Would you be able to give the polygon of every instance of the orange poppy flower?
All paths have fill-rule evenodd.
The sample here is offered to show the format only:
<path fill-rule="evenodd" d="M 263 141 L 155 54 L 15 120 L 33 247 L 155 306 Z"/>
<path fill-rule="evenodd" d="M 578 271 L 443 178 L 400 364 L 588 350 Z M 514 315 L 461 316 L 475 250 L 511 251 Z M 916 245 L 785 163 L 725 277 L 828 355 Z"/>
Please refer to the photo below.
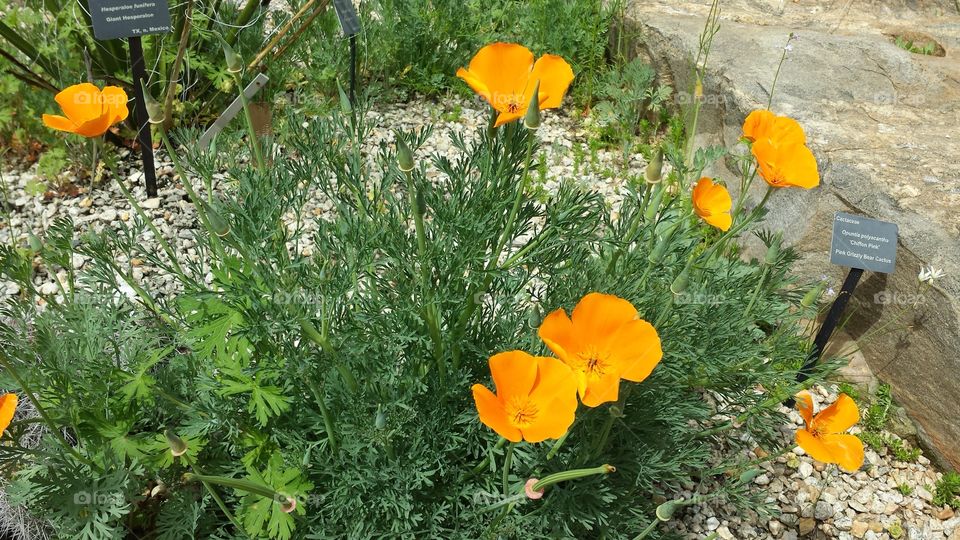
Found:
<path fill-rule="evenodd" d="M 534 64 L 534 55 L 525 47 L 518 44 L 497 42 L 485 46 L 476 53 L 467 69 L 459 68 L 456 75 L 465 81 L 476 93 L 484 98 L 499 114 L 495 124 L 499 126 L 523 117 L 530 102 L 536 83 L 540 83 L 538 97 L 540 110 L 559 107 L 574 75 L 570 65 L 560 56 L 548 54 L 542 55 Z"/>
<path fill-rule="evenodd" d="M 0 437 L 9 426 L 14 416 L 19 397 L 13 393 L 7 393 L 0 397 Z"/>
<path fill-rule="evenodd" d="M 809 189 L 818 186 L 820 181 L 816 159 L 810 149 L 801 143 L 796 143 L 781 145 L 767 139 L 759 139 L 751 145 L 751 150 L 758 163 L 760 176 L 770 185 L 777 188 L 788 187 L 798 187 Z"/>
<path fill-rule="evenodd" d="M 576 381 L 568 367 L 555 358 L 535 357 L 522 351 L 511 351 L 492 356 L 488 361 L 496 389 L 496 395 L 479 383 L 472 386 L 472 390 L 480 421 L 511 442 L 527 441 L 533 443 L 560 437 L 565 433 L 573 422 L 577 406 Z"/>
<path fill-rule="evenodd" d="M 127 96 L 123 89 L 113 86 L 104 87 L 102 91 L 91 83 L 83 83 L 68 87 L 55 96 L 55 100 L 60 106 L 65 116 L 43 114 L 42 119 L 44 124 L 52 129 L 73 133 L 90 138 L 101 136 L 112 126 L 126 119 L 128 115 Z"/>
<path fill-rule="evenodd" d="M 778 141 L 779 144 L 795 143 L 806 144 L 806 138 L 801 126 L 794 119 L 783 116 L 779 116 L 768 110 L 755 110 L 748 115 L 743 124 L 743 137 L 752 142 L 763 139 Z"/>
<path fill-rule="evenodd" d="M 862 442 L 856 436 L 844 433 L 859 421 L 859 410 L 853 399 L 842 393 L 833 404 L 813 416 L 813 401 L 809 392 L 803 391 L 796 395 L 796 406 L 804 419 L 806 427 L 796 432 L 796 443 L 814 459 L 826 463 L 835 463 L 849 472 L 854 472 L 860 468 L 864 460 L 864 450 Z"/>
<path fill-rule="evenodd" d="M 580 299 L 570 318 L 562 308 L 547 315 L 539 329 L 539 335 L 551 350 L 572 369 L 576 376 L 581 402 L 590 407 L 617 400 L 620 378 L 639 383 L 649 375 L 663 357 L 659 336 L 651 324 L 637 317 L 638 313 L 631 303 L 615 296 L 598 293 L 591 293 Z"/>
<path fill-rule="evenodd" d="M 714 182 L 711 178 L 703 177 L 698 182 L 693 189 L 692 198 L 693 207 L 696 214 L 709 224 L 724 231 L 728 231 L 732 223 L 731 211 L 732 205 L 732 200 L 726 188 L 722 185 Z"/>

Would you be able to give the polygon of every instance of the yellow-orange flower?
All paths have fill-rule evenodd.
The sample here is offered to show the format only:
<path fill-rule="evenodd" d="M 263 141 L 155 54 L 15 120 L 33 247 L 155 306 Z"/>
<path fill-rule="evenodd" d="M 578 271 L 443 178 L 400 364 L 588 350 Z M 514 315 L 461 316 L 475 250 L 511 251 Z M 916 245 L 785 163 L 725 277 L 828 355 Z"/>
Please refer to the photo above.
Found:
<path fill-rule="evenodd" d="M 572 369 L 576 377 L 580 399 L 586 405 L 592 407 L 618 399 L 620 378 L 638 383 L 647 377 L 663 357 L 659 336 L 651 324 L 638 318 L 638 313 L 631 303 L 615 296 L 598 293 L 591 293 L 580 299 L 570 318 L 562 308 L 547 315 L 539 329 L 539 335 L 551 350 Z"/>
<path fill-rule="evenodd" d="M 560 437 L 565 433 L 573 422 L 577 406 L 576 381 L 568 367 L 555 358 L 535 357 L 523 351 L 510 351 L 491 356 L 489 365 L 496 389 L 496 395 L 481 384 L 473 385 L 472 390 L 480 421 L 511 442 L 527 441 L 532 443 Z"/>
<path fill-rule="evenodd" d="M 804 391 L 796 395 L 796 406 L 804 419 L 806 427 L 796 432 L 796 443 L 812 458 L 825 463 L 835 463 L 849 472 L 854 472 L 860 468 L 864 460 L 864 449 L 859 437 L 844 433 L 859 421 L 859 410 L 853 399 L 842 393 L 833 404 L 813 416 L 813 401 L 809 392 Z"/>
<path fill-rule="evenodd" d="M 572 69 L 562 57 L 546 53 L 534 62 L 534 55 L 525 47 L 518 44 L 497 42 L 481 48 L 472 59 L 468 68 L 459 68 L 456 75 L 464 80 L 476 93 L 484 98 L 499 114 L 495 125 L 499 126 L 523 117 L 531 100 L 534 89 L 539 80 L 538 102 L 541 110 L 559 107 L 568 88 L 574 77 Z"/>
<path fill-rule="evenodd" d="M 732 223 L 731 211 L 732 205 L 732 200 L 726 188 L 722 185 L 714 182 L 711 178 L 703 177 L 698 182 L 693 189 L 692 202 L 695 213 L 709 224 L 724 231 L 728 231 Z"/>
<path fill-rule="evenodd" d="M 9 426 L 14 416 L 18 401 L 18 396 L 13 393 L 7 393 L 0 397 L 0 438 L 2 435 Z"/>
<path fill-rule="evenodd" d="M 101 90 L 89 82 L 68 87 L 55 96 L 55 100 L 60 106 L 65 116 L 44 114 L 42 118 L 44 125 L 54 129 L 77 134 L 89 138 L 101 136 L 112 126 L 126 119 L 128 115 L 127 96 L 123 89 L 113 86 L 107 86 Z"/>
<path fill-rule="evenodd" d="M 751 152 L 758 162 L 759 174 L 772 187 L 800 187 L 808 189 L 819 186 L 819 176 L 816 159 L 806 144 L 805 135 L 800 125 L 793 119 L 777 115 L 767 110 L 756 110 L 749 114 L 743 125 L 743 137 L 751 142 Z"/>

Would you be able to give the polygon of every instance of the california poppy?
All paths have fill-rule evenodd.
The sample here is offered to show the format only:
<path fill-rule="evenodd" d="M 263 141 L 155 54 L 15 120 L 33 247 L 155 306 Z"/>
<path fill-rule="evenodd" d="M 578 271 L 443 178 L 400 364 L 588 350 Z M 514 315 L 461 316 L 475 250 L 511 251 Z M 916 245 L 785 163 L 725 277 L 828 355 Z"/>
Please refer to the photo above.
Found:
<path fill-rule="evenodd" d="M 816 160 L 810 149 L 801 143 L 778 145 L 766 139 L 760 139 L 753 143 L 751 150 L 758 163 L 760 176 L 770 185 L 774 187 L 798 187 L 810 189 L 819 185 L 819 176 Z"/>
<path fill-rule="evenodd" d="M 14 416 L 18 401 L 18 396 L 13 393 L 7 393 L 0 397 L 0 437 L 9 426 Z"/>
<path fill-rule="evenodd" d="M 558 359 L 545 357 L 535 357 L 523 351 L 510 351 L 491 356 L 489 365 L 496 388 L 496 395 L 481 384 L 473 385 L 472 390 L 480 421 L 511 442 L 527 441 L 532 443 L 563 436 L 573 422 L 577 405 L 577 392 L 576 381 L 570 369 Z"/>
<path fill-rule="evenodd" d="M 812 458 L 825 463 L 835 463 L 849 472 L 854 472 L 860 468 L 864 460 L 864 450 L 862 442 L 856 436 L 844 433 L 859 421 L 859 410 L 853 399 L 842 393 L 833 404 L 813 416 L 813 401 L 809 392 L 804 391 L 796 395 L 796 406 L 805 421 L 805 429 L 799 429 L 796 433 L 796 443 Z"/>
<path fill-rule="evenodd" d="M 602 403 L 617 400 L 620 378 L 639 383 L 649 375 L 662 358 L 662 351 L 659 337 L 652 324 L 637 317 L 638 313 L 631 303 L 616 296 L 598 293 L 590 293 L 581 299 L 573 311 L 571 319 L 562 308 L 549 314 L 539 327 L 539 335 L 551 350 L 572 369 L 576 377 L 580 399 L 586 406 L 594 407 Z"/>
<path fill-rule="evenodd" d="M 465 81 L 476 93 L 484 98 L 499 114 L 495 124 L 499 126 L 523 117 L 531 100 L 534 89 L 539 81 L 538 101 L 541 110 L 559 107 L 574 75 L 571 67 L 562 57 L 546 53 L 534 62 L 534 55 L 525 47 L 518 44 L 498 42 L 482 47 L 472 59 L 468 68 L 459 68 L 456 75 Z"/>
<path fill-rule="evenodd" d="M 703 176 L 693 189 L 692 198 L 693 207 L 696 214 L 709 224 L 726 232 L 731 227 L 732 219 L 730 212 L 732 207 L 732 200 L 727 190 L 722 184 L 714 183 L 712 179 Z"/>
<path fill-rule="evenodd" d="M 779 116 L 768 110 L 755 110 L 749 114 L 743 125 L 743 137 L 751 142 L 751 151 L 758 163 L 760 176 L 772 187 L 800 187 L 808 189 L 819 186 L 819 176 L 816 159 L 806 144 L 806 138 L 802 128 L 796 121 L 789 117 Z"/>
<path fill-rule="evenodd" d="M 60 106 L 65 116 L 43 114 L 42 118 L 44 125 L 54 129 L 77 134 L 89 138 L 101 136 L 112 126 L 126 119 L 128 115 L 127 96 L 123 89 L 113 86 L 106 86 L 101 90 L 88 82 L 68 87 L 55 96 L 55 100 Z"/>

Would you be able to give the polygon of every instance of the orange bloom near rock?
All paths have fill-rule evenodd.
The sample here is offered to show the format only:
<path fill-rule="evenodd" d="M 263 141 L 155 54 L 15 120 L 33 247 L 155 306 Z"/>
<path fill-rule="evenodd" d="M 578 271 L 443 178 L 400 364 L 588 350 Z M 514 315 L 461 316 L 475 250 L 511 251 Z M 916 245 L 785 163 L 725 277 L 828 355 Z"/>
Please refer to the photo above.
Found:
<path fill-rule="evenodd" d="M 859 421 L 859 410 L 853 399 L 842 393 L 833 404 L 814 415 L 812 395 L 804 390 L 796 395 L 796 406 L 805 422 L 805 429 L 801 429 L 796 432 L 796 443 L 812 458 L 825 463 L 835 463 L 849 472 L 854 472 L 862 466 L 864 459 L 863 443 L 856 436 L 844 433 Z"/>
<path fill-rule="evenodd" d="M 590 407 L 617 400 L 620 380 L 640 382 L 647 378 L 662 358 L 661 342 L 655 329 L 650 323 L 638 318 L 638 313 L 631 303 L 619 297 L 598 293 L 591 293 L 580 299 L 570 318 L 562 308 L 547 315 L 539 329 L 539 335 L 550 349 L 574 371 L 581 401 Z"/>
<path fill-rule="evenodd" d="M 126 119 L 128 115 L 127 96 L 123 89 L 113 86 L 107 86 L 101 90 L 89 82 L 68 87 L 55 96 L 55 100 L 60 106 L 65 116 L 44 114 L 42 118 L 44 124 L 50 128 L 80 135 L 89 138 L 101 136 L 112 126 Z"/>
<path fill-rule="evenodd" d="M 819 176 L 816 159 L 806 144 L 806 138 L 802 128 L 796 121 L 788 117 L 778 116 L 768 110 L 757 110 L 750 113 L 743 124 L 743 137 L 751 143 L 751 152 L 757 161 L 759 175 L 772 187 L 798 187 L 809 189 L 819 185 Z"/>
<path fill-rule="evenodd" d="M 496 395 L 480 383 L 473 385 L 472 390 L 480 421 L 511 442 L 527 441 L 533 443 L 561 437 L 573 423 L 577 406 L 577 390 L 576 381 L 570 369 L 558 359 L 545 357 L 534 357 L 523 351 L 513 351 L 497 354 L 489 359 L 489 365 L 496 389 Z"/>
<path fill-rule="evenodd" d="M 715 183 L 709 178 L 703 176 L 693 188 L 692 202 L 695 213 L 709 224 L 723 231 L 728 231 L 732 224 L 732 218 L 730 213 L 732 208 L 732 200 L 727 190 L 723 185 Z"/>
<path fill-rule="evenodd" d="M 18 396 L 13 393 L 7 393 L 0 397 L 0 437 L 1 437 L 10 424 L 14 416 L 18 401 Z"/>
<path fill-rule="evenodd" d="M 456 75 L 465 81 L 477 94 L 481 96 L 499 113 L 495 125 L 499 126 L 523 117 L 531 100 L 534 89 L 539 81 L 538 101 L 541 110 L 559 107 L 574 76 L 572 69 L 562 57 L 546 53 L 534 62 L 534 54 L 519 44 L 496 42 L 481 48 L 472 59 L 468 68 L 460 68 Z"/>

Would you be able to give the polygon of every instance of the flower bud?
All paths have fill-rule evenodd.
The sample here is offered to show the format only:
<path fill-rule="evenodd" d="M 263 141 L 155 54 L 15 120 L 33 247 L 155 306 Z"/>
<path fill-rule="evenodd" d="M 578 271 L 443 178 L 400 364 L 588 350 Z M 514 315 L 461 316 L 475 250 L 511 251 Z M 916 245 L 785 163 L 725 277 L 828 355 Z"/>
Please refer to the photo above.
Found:
<path fill-rule="evenodd" d="M 535 130 L 539 128 L 541 124 L 539 92 L 540 82 L 538 81 L 535 86 L 523 120 L 524 127 L 531 130 Z"/>
<path fill-rule="evenodd" d="M 763 472 L 762 470 L 757 468 L 753 468 L 745 471 L 739 475 L 739 482 L 742 484 L 747 484 L 751 482 Z"/>
<path fill-rule="evenodd" d="M 644 173 L 646 182 L 652 184 L 659 183 L 662 178 L 663 154 L 662 150 L 658 147 L 656 151 L 647 165 Z"/>
<path fill-rule="evenodd" d="M 32 232 L 28 232 L 28 246 L 31 251 L 35 254 L 41 252 L 43 247 L 41 240 Z"/>
<path fill-rule="evenodd" d="M 218 236 L 222 238 L 228 235 L 230 231 L 230 225 L 214 208 L 201 199 L 199 203 L 203 209 L 210 227 L 212 231 Z"/>
<path fill-rule="evenodd" d="M 676 295 L 682 294 L 687 288 L 689 280 L 690 269 L 687 265 L 674 280 L 670 287 L 671 292 Z"/>
<path fill-rule="evenodd" d="M 337 88 L 338 92 L 340 109 L 342 114 L 347 115 L 351 114 L 353 110 L 353 106 L 347 94 L 343 88 L 338 79 L 337 84 Z"/>
<path fill-rule="evenodd" d="M 386 416 L 382 409 L 382 406 L 379 404 L 375 418 L 375 427 L 379 430 L 383 430 L 386 426 Z"/>
<path fill-rule="evenodd" d="M 165 430 L 165 434 L 171 453 L 175 457 L 183 456 L 187 451 L 188 445 L 177 435 L 171 429 Z"/>
<path fill-rule="evenodd" d="M 243 63 L 240 57 L 229 43 L 221 37 L 220 40 L 221 46 L 223 50 L 227 67 L 227 71 L 232 74 L 240 73 L 243 69 Z"/>
<path fill-rule="evenodd" d="M 764 261 L 766 265 L 774 265 L 779 257 L 780 247 L 781 243 L 781 239 L 779 235 L 772 238 L 769 246 L 765 256 L 765 261 Z"/>
<path fill-rule="evenodd" d="M 658 184 L 652 189 L 654 190 L 650 200 L 644 212 L 644 218 L 645 222 L 652 222 L 660 209 L 661 204 L 666 191 L 662 184 Z"/>
<path fill-rule="evenodd" d="M 668 501 L 658 506 L 655 511 L 657 519 L 663 522 L 669 521 L 681 506 L 681 500 L 671 500 L 673 501 Z"/>
<path fill-rule="evenodd" d="M 819 298 L 824 289 L 824 285 L 825 284 L 821 283 L 811 289 L 805 294 L 800 303 L 802 307 L 809 307 L 815 304 Z"/>
<path fill-rule="evenodd" d="M 161 124 L 164 120 L 164 113 L 163 108 L 160 103 L 156 101 L 152 94 L 145 85 L 141 83 L 141 87 L 145 108 L 148 114 L 148 121 L 152 124 Z"/>
<path fill-rule="evenodd" d="M 415 166 L 413 152 L 404 140 L 399 135 L 396 139 L 397 153 L 397 157 L 400 170 L 405 173 L 413 170 Z"/>
<path fill-rule="evenodd" d="M 415 199 L 416 209 L 418 214 L 422 215 L 426 213 L 427 206 L 422 191 L 418 189 L 415 195 Z"/>

